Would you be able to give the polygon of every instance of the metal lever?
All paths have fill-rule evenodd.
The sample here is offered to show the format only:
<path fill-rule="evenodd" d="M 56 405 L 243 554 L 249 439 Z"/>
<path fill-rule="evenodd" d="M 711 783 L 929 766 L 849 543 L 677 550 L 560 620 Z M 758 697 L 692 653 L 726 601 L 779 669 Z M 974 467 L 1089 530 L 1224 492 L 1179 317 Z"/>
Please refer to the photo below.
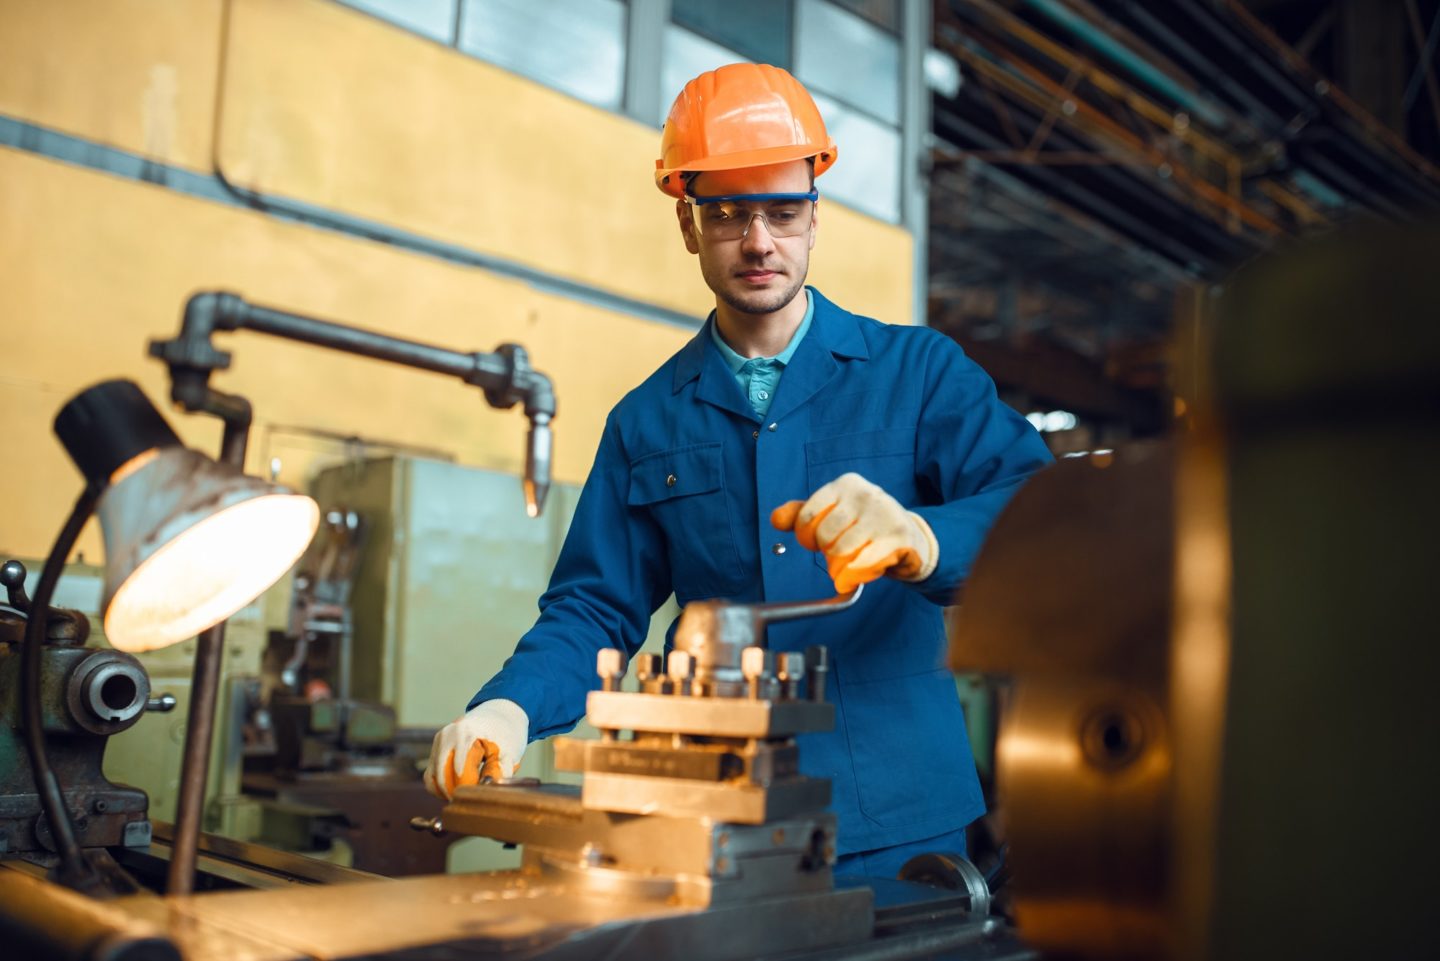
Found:
<path fill-rule="evenodd" d="M 21 611 L 28 611 L 30 606 L 30 600 L 25 591 L 26 568 L 20 561 L 11 559 L 5 562 L 0 568 L 0 583 L 6 588 L 9 606 Z"/>
<path fill-rule="evenodd" d="M 157 695 L 152 695 L 147 699 L 144 710 L 148 713 L 167 713 L 174 710 L 177 705 L 177 700 L 173 694 L 167 693 L 162 693 Z"/>
<path fill-rule="evenodd" d="M 817 601 L 785 602 L 767 604 L 747 605 L 760 628 L 770 623 L 842 611 L 854 605 L 862 595 L 865 585 L 861 584 L 852 592 Z"/>

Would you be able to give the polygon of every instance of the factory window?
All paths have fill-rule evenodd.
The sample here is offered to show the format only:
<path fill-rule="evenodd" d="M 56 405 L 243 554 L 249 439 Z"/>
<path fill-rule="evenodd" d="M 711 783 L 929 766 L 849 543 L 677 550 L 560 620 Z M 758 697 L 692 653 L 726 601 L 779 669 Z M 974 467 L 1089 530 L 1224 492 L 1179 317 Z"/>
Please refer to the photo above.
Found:
<path fill-rule="evenodd" d="M 900 34 L 900 9 L 899 0 L 832 0 L 837 4 L 853 12 L 880 27 L 894 34 Z"/>
<path fill-rule="evenodd" d="M 724 4 L 711 0 L 672 0 L 672 19 L 674 23 L 737 53 L 741 58 L 788 68 L 791 62 L 792 3 L 788 0 L 730 0 Z"/>
<path fill-rule="evenodd" d="M 461 50 L 514 71 L 599 106 L 619 111 L 623 103 L 626 9 L 621 0 L 546 0 L 542 4 L 525 0 L 465 0 L 460 19 L 458 45 Z"/>
<path fill-rule="evenodd" d="M 820 93 L 813 93 L 814 98 L 825 120 L 828 131 L 839 148 L 839 159 L 825 175 L 820 185 L 822 192 L 870 215 L 891 222 L 900 220 L 900 177 L 901 137 L 898 129 L 881 123 Z"/>
<path fill-rule="evenodd" d="M 899 39 L 826 0 L 800 0 L 797 10 L 796 76 L 811 89 L 822 91 L 891 125 L 899 125 L 901 104 Z"/>
<path fill-rule="evenodd" d="M 340 0 L 345 4 L 371 14 L 413 32 L 448 45 L 454 44 L 456 8 L 458 0 Z"/>

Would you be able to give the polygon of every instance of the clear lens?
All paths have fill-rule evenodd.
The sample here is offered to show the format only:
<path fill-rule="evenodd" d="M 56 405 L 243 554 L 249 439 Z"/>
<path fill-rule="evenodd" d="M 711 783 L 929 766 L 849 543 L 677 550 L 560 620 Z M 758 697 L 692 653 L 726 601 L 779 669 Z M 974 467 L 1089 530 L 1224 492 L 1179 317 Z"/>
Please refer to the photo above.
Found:
<path fill-rule="evenodd" d="M 810 200 L 779 200 L 763 202 L 721 201 L 700 204 L 690 198 L 692 215 L 700 233 L 710 239 L 720 241 L 742 239 L 759 219 L 772 237 L 781 238 L 799 236 L 810 228 L 815 204 Z"/>

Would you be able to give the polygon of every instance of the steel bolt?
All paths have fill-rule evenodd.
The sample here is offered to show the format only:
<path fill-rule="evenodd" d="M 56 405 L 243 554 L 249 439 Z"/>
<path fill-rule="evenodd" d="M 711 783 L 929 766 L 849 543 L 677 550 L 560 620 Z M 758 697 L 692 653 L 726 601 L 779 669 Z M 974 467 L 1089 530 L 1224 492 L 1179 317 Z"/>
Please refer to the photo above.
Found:
<path fill-rule="evenodd" d="M 826 682 L 829 671 L 828 648 L 822 645 L 814 645 L 807 648 L 805 655 L 808 667 L 807 682 L 809 699 L 818 702 L 824 702 L 826 695 Z"/>
<path fill-rule="evenodd" d="M 778 657 L 778 666 L 777 675 L 780 682 L 782 696 L 791 699 L 798 698 L 800 685 L 805 673 L 805 660 L 804 655 L 798 652 L 783 652 Z"/>
<path fill-rule="evenodd" d="M 602 681 L 602 689 L 608 691 L 618 690 L 626 666 L 624 653 L 616 648 L 604 648 L 597 653 L 597 671 Z"/>
<path fill-rule="evenodd" d="M 653 653 L 643 653 L 636 656 L 635 671 L 640 691 L 644 693 L 663 693 L 665 682 L 662 659 L 661 655 Z"/>
<path fill-rule="evenodd" d="M 690 687 L 693 670 L 693 657 L 687 652 L 673 649 L 668 656 L 667 671 L 670 680 L 674 686 L 673 692 L 679 694 L 690 694 Z"/>
<path fill-rule="evenodd" d="M 741 671 L 747 682 L 749 696 L 753 699 L 759 699 L 761 695 L 761 686 L 769 670 L 770 652 L 763 648 L 756 646 L 748 646 L 741 653 Z"/>

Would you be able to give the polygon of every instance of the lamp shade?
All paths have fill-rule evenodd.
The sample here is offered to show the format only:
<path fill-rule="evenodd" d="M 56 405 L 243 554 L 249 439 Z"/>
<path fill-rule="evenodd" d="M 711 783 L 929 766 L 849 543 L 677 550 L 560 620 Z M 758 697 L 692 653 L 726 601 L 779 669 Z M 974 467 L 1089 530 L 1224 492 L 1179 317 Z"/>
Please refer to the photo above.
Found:
<path fill-rule="evenodd" d="M 302 555 L 318 527 L 319 508 L 311 498 L 239 472 L 184 447 L 170 446 L 142 455 L 136 465 L 118 472 L 96 506 L 107 552 L 103 620 L 106 637 L 115 648 L 135 652 L 163 647 L 189 638 L 236 612 L 277 581 Z"/>

